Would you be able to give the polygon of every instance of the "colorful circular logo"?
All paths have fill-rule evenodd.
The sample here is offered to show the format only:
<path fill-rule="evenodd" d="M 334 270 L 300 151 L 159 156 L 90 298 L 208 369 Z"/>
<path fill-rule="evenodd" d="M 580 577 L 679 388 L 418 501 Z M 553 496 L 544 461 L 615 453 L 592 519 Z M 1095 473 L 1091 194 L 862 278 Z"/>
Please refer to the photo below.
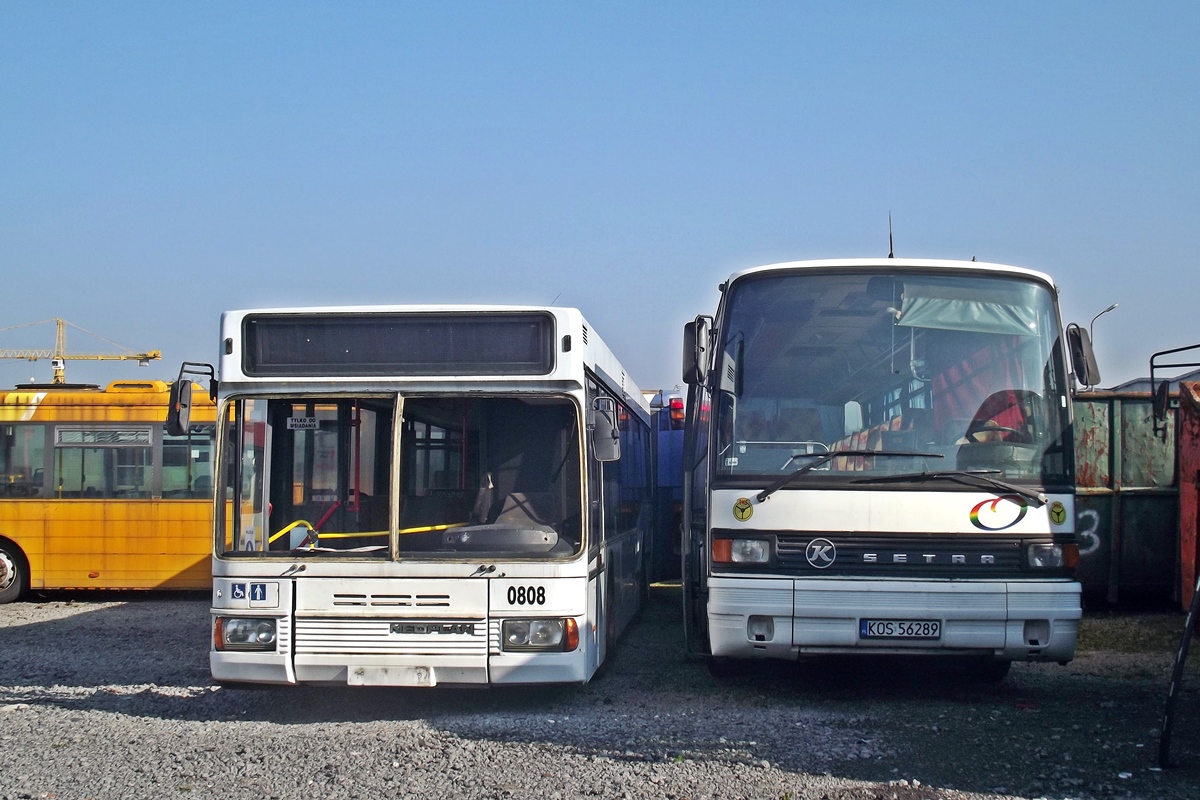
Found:
<path fill-rule="evenodd" d="M 970 522 L 977 528 L 987 531 L 997 531 L 1009 528 L 1020 522 L 1029 510 L 1026 500 L 1018 494 L 1008 494 L 993 499 L 982 501 L 973 507 L 970 513 Z"/>
<path fill-rule="evenodd" d="M 753 512 L 752 504 L 748 498 L 743 497 L 738 499 L 733 506 L 733 515 L 736 521 L 746 521 L 752 516 Z"/>
<path fill-rule="evenodd" d="M 1066 520 L 1066 510 L 1064 504 L 1058 501 L 1056 501 L 1051 504 L 1049 511 L 1049 515 L 1052 523 L 1062 525 Z"/>

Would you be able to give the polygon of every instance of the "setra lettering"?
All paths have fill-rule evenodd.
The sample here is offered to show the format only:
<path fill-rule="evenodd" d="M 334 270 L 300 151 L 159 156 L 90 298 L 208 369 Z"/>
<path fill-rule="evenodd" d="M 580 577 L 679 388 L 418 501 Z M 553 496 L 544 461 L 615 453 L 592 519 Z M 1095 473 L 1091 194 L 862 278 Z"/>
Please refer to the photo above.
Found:
<path fill-rule="evenodd" d="M 982 554 L 978 556 L 978 560 L 968 561 L 968 556 L 963 554 L 941 554 L 894 552 L 882 554 L 875 552 L 867 552 L 862 554 L 861 561 L 865 564 L 878 564 L 882 561 L 888 561 L 893 564 L 909 564 L 917 561 L 929 565 L 948 564 L 966 566 L 970 563 L 987 566 L 994 566 L 997 558 L 992 554 Z"/>

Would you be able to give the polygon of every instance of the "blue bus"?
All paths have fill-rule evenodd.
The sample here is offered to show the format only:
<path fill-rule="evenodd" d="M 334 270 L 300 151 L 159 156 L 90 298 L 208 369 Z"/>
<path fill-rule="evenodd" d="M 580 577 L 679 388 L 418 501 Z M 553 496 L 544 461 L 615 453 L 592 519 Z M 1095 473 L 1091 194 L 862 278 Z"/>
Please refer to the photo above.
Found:
<path fill-rule="evenodd" d="M 648 556 L 649 579 L 654 582 L 678 581 L 681 575 L 681 557 L 683 482 L 683 439 L 685 419 L 684 398 L 679 388 L 672 390 L 648 390 L 643 392 L 651 407 L 653 456 L 655 467 L 654 532 Z"/>

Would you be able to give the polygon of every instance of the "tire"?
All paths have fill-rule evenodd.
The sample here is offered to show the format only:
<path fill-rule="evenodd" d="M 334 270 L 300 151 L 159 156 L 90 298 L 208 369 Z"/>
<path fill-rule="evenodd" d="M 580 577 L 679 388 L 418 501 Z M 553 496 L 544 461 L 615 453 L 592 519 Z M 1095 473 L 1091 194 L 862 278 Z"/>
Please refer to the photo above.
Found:
<path fill-rule="evenodd" d="M 719 680 L 724 680 L 733 678 L 743 674 L 743 665 L 736 659 L 712 656 L 708 660 L 708 670 L 711 676 Z"/>
<path fill-rule="evenodd" d="M 988 683 L 1000 683 L 1010 671 L 1012 662 L 1008 660 L 992 658 L 983 658 L 972 661 L 967 667 L 969 676 L 978 681 Z"/>
<path fill-rule="evenodd" d="M 8 542 L 0 542 L 0 561 L 4 562 L 5 576 L 0 581 L 0 604 L 11 603 L 19 599 L 25 592 L 28 586 L 28 571 L 23 555 L 16 546 Z"/>

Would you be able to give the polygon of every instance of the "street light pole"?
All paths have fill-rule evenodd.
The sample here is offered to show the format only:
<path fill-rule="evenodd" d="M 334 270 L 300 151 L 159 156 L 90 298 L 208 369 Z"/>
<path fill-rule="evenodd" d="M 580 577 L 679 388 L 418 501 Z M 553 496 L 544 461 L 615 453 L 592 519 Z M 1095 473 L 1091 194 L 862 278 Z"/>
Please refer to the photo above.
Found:
<path fill-rule="evenodd" d="M 1089 325 L 1089 340 L 1094 344 L 1094 338 L 1092 332 L 1092 328 L 1096 320 L 1101 316 L 1112 311 L 1118 307 L 1118 303 L 1113 303 L 1093 317 Z"/>

